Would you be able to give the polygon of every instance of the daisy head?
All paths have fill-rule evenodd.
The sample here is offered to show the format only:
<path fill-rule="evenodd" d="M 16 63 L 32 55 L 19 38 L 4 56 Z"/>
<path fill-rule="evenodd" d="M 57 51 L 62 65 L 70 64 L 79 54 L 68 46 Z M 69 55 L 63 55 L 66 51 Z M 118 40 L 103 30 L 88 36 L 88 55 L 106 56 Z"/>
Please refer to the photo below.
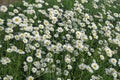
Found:
<path fill-rule="evenodd" d="M 4 5 L 3 4 L 0 8 L 0 11 L 3 12 L 7 12 L 8 8 Z"/>
<path fill-rule="evenodd" d="M 118 61 L 114 58 L 109 59 L 109 62 L 115 66 L 116 66 L 117 62 Z"/>
<path fill-rule="evenodd" d="M 26 60 L 28 62 L 32 62 L 33 60 L 34 59 L 30 56 L 28 56 Z"/>
<path fill-rule="evenodd" d="M 79 69 L 84 70 L 86 67 L 87 66 L 83 63 L 79 65 L 78 64 Z"/>
<path fill-rule="evenodd" d="M 0 25 L 3 25 L 4 21 L 3 19 L 0 19 Z"/>
<path fill-rule="evenodd" d="M 57 0 L 57 2 L 61 2 L 61 0 Z"/>
<path fill-rule="evenodd" d="M 23 21 L 22 20 L 19 16 L 17 16 L 13 18 L 13 23 L 18 24 L 19 24 Z"/>
<path fill-rule="evenodd" d="M 49 22 L 46 20 L 44 20 L 44 25 L 47 26 L 49 25 Z"/>
<path fill-rule="evenodd" d="M 32 76 L 28 76 L 26 80 L 34 80 L 34 77 Z"/>
<path fill-rule="evenodd" d="M 99 65 L 95 62 L 91 64 L 91 66 L 94 70 L 98 70 L 99 69 Z"/>

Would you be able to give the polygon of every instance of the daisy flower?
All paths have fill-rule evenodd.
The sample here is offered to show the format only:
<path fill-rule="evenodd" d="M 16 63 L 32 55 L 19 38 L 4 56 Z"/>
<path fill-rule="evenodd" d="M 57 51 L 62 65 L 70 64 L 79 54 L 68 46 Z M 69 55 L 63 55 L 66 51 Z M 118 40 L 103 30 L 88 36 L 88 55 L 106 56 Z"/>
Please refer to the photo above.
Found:
<path fill-rule="evenodd" d="M 4 21 L 4 20 L 0 18 L 0 25 L 3 25 Z"/>
<path fill-rule="evenodd" d="M 57 2 L 61 2 L 61 0 L 57 0 Z"/>
<path fill-rule="evenodd" d="M 116 66 L 117 62 L 118 61 L 114 58 L 109 59 L 109 62 L 115 66 Z"/>
<path fill-rule="evenodd" d="M 91 66 L 94 70 L 98 70 L 99 69 L 99 65 L 96 63 L 92 63 Z"/>
<path fill-rule="evenodd" d="M 28 56 L 26 60 L 28 63 L 29 61 L 29 63 L 33 61 L 33 60 L 32 56 Z"/>
<path fill-rule="evenodd" d="M 28 76 L 26 80 L 34 80 L 34 77 L 32 76 Z"/>
<path fill-rule="evenodd" d="M 79 65 L 78 64 L 79 69 L 84 70 L 86 67 L 87 66 L 83 63 Z"/>
<path fill-rule="evenodd" d="M 7 12 L 8 8 L 4 5 L 3 4 L 0 8 L 0 11 L 3 12 Z"/>
<path fill-rule="evenodd" d="M 3 65 L 5 65 L 11 62 L 11 60 L 7 57 L 2 57 L 0 61 Z"/>
<path fill-rule="evenodd" d="M 22 20 L 19 16 L 17 16 L 12 19 L 13 21 L 13 23 L 18 24 L 19 24 L 23 21 Z"/>

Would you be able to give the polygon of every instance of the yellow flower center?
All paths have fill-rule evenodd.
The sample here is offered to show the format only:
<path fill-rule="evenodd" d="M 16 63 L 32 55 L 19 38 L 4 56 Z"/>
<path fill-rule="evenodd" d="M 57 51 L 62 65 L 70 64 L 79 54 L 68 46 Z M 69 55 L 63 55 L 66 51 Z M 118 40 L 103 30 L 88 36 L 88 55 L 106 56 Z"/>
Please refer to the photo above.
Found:
<path fill-rule="evenodd" d="M 16 18 L 15 21 L 18 22 L 19 20 L 20 19 Z"/>

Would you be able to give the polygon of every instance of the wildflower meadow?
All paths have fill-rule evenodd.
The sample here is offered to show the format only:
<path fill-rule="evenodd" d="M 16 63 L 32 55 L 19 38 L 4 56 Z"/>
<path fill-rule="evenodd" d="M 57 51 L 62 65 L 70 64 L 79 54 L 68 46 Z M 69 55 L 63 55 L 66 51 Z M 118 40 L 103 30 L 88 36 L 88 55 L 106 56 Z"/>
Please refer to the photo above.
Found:
<path fill-rule="evenodd" d="M 23 0 L 15 2 L 5 5 L 0 5 L 0 80 L 120 80 L 120 0 Z"/>

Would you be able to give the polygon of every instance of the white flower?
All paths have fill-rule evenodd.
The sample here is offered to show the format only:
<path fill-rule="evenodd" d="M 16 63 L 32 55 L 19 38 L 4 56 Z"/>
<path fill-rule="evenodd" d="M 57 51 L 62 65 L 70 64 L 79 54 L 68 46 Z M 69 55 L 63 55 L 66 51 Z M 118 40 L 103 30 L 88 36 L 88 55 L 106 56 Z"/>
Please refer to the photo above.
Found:
<path fill-rule="evenodd" d="M 23 43 L 28 43 L 28 41 L 25 37 L 23 40 Z"/>
<path fill-rule="evenodd" d="M 25 64 L 23 67 L 23 68 L 25 72 L 28 71 L 28 65 Z"/>
<path fill-rule="evenodd" d="M 57 2 L 61 2 L 61 0 L 57 0 Z"/>
<path fill-rule="evenodd" d="M 91 56 L 92 55 L 91 52 L 87 52 L 88 56 Z"/>
<path fill-rule="evenodd" d="M 65 70 L 64 69 L 64 74 L 66 77 L 69 73 L 69 71 Z"/>
<path fill-rule="evenodd" d="M 70 63 L 71 61 L 71 59 L 69 58 L 65 58 L 65 62 L 67 63 Z"/>
<path fill-rule="evenodd" d="M 26 8 L 29 4 L 27 2 L 23 1 L 23 6 L 26 6 Z"/>
<path fill-rule="evenodd" d="M 32 56 L 28 56 L 26 60 L 28 62 L 32 62 L 33 60 Z"/>
<path fill-rule="evenodd" d="M 34 80 L 34 77 L 32 76 L 28 76 L 26 80 Z"/>
<path fill-rule="evenodd" d="M 69 44 L 66 48 L 69 52 L 73 52 L 74 48 L 70 45 Z"/>
<path fill-rule="evenodd" d="M 32 70 L 33 73 L 36 73 L 37 72 L 37 68 L 33 67 Z"/>
<path fill-rule="evenodd" d="M 81 0 L 82 3 L 87 3 L 89 1 L 87 0 Z"/>
<path fill-rule="evenodd" d="M 89 17 L 90 19 L 89 14 L 86 13 L 85 15 L 85 19 L 89 19 Z"/>
<path fill-rule="evenodd" d="M 0 8 L 0 11 L 3 12 L 7 12 L 8 8 L 4 5 L 3 4 Z"/>
<path fill-rule="evenodd" d="M 44 0 L 35 0 L 36 3 L 41 2 L 39 3 L 44 3 Z"/>
<path fill-rule="evenodd" d="M 42 8 L 42 4 L 37 4 L 37 8 Z"/>
<path fill-rule="evenodd" d="M 76 38 L 79 39 L 80 39 L 82 34 L 81 33 L 80 31 L 76 31 Z"/>
<path fill-rule="evenodd" d="M 0 25 L 3 25 L 4 21 L 4 20 L 0 18 Z"/>
<path fill-rule="evenodd" d="M 14 13 L 18 13 L 19 11 L 16 9 L 13 10 Z"/>
<path fill-rule="evenodd" d="M 105 51 L 108 57 L 112 57 L 112 52 L 110 48 L 106 47 L 105 46 Z"/>
<path fill-rule="evenodd" d="M 13 31 L 13 29 L 11 28 L 6 28 L 5 31 L 7 33 L 12 33 Z"/>
<path fill-rule="evenodd" d="M 11 60 L 7 57 L 2 57 L 0 61 L 3 65 L 5 65 L 11 62 Z"/>
<path fill-rule="evenodd" d="M 49 40 L 45 40 L 44 43 L 47 47 L 48 46 L 51 44 L 51 41 Z"/>
<path fill-rule="evenodd" d="M 19 40 L 20 38 L 20 36 L 18 35 L 16 35 L 14 36 L 16 40 Z"/>
<path fill-rule="evenodd" d="M 57 80 L 63 80 L 61 78 L 57 78 Z"/>
<path fill-rule="evenodd" d="M 116 17 L 119 17 L 119 14 L 117 13 L 112 14 Z"/>
<path fill-rule="evenodd" d="M 42 58 L 41 53 L 42 52 L 38 52 L 34 55 L 38 58 Z"/>
<path fill-rule="evenodd" d="M 3 80 L 10 80 L 6 77 L 4 77 Z"/>
<path fill-rule="evenodd" d="M 12 19 L 15 24 L 19 24 L 23 21 L 22 20 L 19 16 L 17 16 Z"/>
<path fill-rule="evenodd" d="M 69 71 L 70 69 L 71 71 L 72 67 L 71 65 L 67 65 Z"/>
<path fill-rule="evenodd" d="M 58 21 L 57 17 L 52 17 L 52 23 L 54 24 Z"/>
<path fill-rule="evenodd" d="M 7 79 L 9 80 L 13 80 L 13 76 L 10 75 L 6 75 Z M 5 78 L 5 80 L 6 80 L 6 79 Z"/>
<path fill-rule="evenodd" d="M 118 61 L 114 58 L 112 58 L 108 61 L 115 66 L 116 66 L 117 62 Z"/>
<path fill-rule="evenodd" d="M 91 73 L 93 73 L 93 71 L 91 67 L 90 66 L 86 66 L 86 69 Z"/>
<path fill-rule="evenodd" d="M 58 27 L 57 31 L 59 32 L 63 32 L 63 29 L 60 27 Z"/>
<path fill-rule="evenodd" d="M 99 65 L 98 64 L 94 62 L 94 63 L 91 64 L 91 66 L 94 70 L 98 70 L 99 69 Z"/>
<path fill-rule="evenodd" d="M 25 52 L 21 49 L 19 49 L 16 51 L 20 54 L 25 54 Z"/>
<path fill-rule="evenodd" d="M 87 66 L 83 63 L 79 65 L 78 64 L 79 69 L 84 70 L 86 67 Z"/>
<path fill-rule="evenodd" d="M 103 55 L 100 55 L 100 59 L 103 60 L 105 59 Z"/>
<path fill-rule="evenodd" d="M 43 29 L 44 27 L 41 23 L 39 26 L 40 29 Z"/>
<path fill-rule="evenodd" d="M 9 53 L 11 53 L 13 50 L 10 48 L 9 47 L 6 51 Z"/>
<path fill-rule="evenodd" d="M 120 66 L 120 60 L 119 58 L 118 62 L 119 68 Z"/>
<path fill-rule="evenodd" d="M 4 29 L 4 27 L 0 26 L 0 31 L 3 31 Z"/>
<path fill-rule="evenodd" d="M 114 78 L 117 78 L 118 75 L 117 72 L 113 72 L 112 75 Z"/>
<path fill-rule="evenodd" d="M 99 2 L 99 0 L 94 0 L 95 2 Z"/>
<path fill-rule="evenodd" d="M 2 48 L 2 45 L 0 43 L 0 48 Z"/>
<path fill-rule="evenodd" d="M 44 24 L 45 26 L 49 26 L 49 22 L 46 20 L 44 20 Z"/>
<path fill-rule="evenodd" d="M 90 80 L 100 80 L 101 76 L 96 76 L 92 75 Z"/>

